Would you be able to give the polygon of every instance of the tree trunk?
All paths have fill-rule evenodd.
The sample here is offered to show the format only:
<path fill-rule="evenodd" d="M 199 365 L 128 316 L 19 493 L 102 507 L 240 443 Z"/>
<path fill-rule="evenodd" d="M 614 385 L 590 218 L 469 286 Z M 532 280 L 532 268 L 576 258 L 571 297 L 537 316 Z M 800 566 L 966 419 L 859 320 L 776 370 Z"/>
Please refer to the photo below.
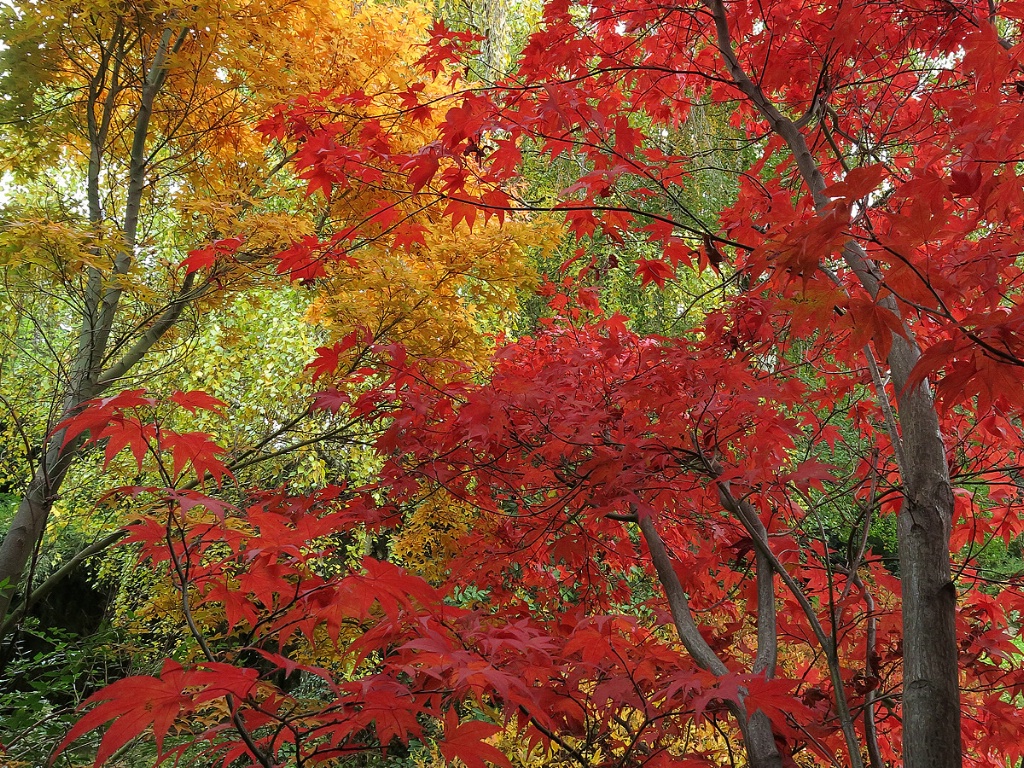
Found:
<path fill-rule="evenodd" d="M 97 395 L 129 371 L 178 319 L 192 283 L 188 279 L 180 297 L 175 299 L 122 359 L 104 375 L 102 371 L 123 290 L 116 278 L 104 291 L 104 279 L 99 270 L 90 268 L 77 352 L 73 362 L 61 419 L 72 416 L 83 402 Z M 78 449 L 79 439 L 62 446 L 64 434 L 62 430 L 52 437 L 0 546 L 0 627 L 4 626 L 13 596 L 35 549 L 42 540 L 53 503 Z M 182 29 L 175 40 L 171 27 L 163 31 L 141 91 L 134 127 L 121 247 L 114 260 L 114 276 L 127 274 L 136 247 L 138 225 L 149 162 L 146 147 L 154 101 L 166 78 L 168 54 L 178 51 L 186 38 L 187 28 Z M 103 221 L 98 188 L 103 151 L 114 102 L 107 99 L 102 119 L 97 121 L 93 112 L 105 81 L 108 59 L 100 62 L 100 71 L 90 88 L 90 104 L 87 115 L 90 149 L 87 185 L 91 225 L 98 229 Z M 122 24 L 118 22 L 110 49 L 122 45 Z"/>
<path fill-rule="evenodd" d="M 917 356 L 915 349 L 896 336 L 889 359 L 897 394 L 905 465 L 903 469 L 904 499 L 899 516 L 898 532 L 904 638 L 903 743 L 905 768 L 959 768 L 963 762 L 960 723 L 958 649 L 955 629 L 956 591 L 951 574 L 949 546 L 953 512 L 953 499 L 945 453 L 933 400 L 927 384 L 906 391 L 906 383 Z"/>
<path fill-rule="evenodd" d="M 759 710 L 747 719 L 746 727 L 742 729 L 745 746 L 751 768 L 782 768 L 782 759 L 777 747 L 769 718 Z"/>
<path fill-rule="evenodd" d="M 903 596 L 904 650 L 903 741 L 905 768 L 959 768 L 962 764 L 958 655 L 955 633 L 955 587 L 951 579 L 949 542 L 953 511 L 953 500 L 948 468 L 933 398 L 927 383 L 909 391 L 905 386 L 921 351 L 908 328 L 908 340 L 894 334 L 888 361 L 897 395 L 897 407 L 902 435 L 892 435 L 894 444 L 902 442 L 902 473 L 904 500 L 899 519 L 899 550 Z M 793 121 L 784 116 L 746 72 L 734 53 L 723 0 L 704 0 L 714 18 L 719 50 L 736 87 L 758 108 L 774 132 L 785 141 L 819 212 L 826 209 L 831 199 L 825 194 L 826 184 L 804 135 Z M 877 298 L 883 275 L 856 241 L 843 248 L 843 259 L 872 297 Z M 878 302 L 903 322 L 894 298 L 889 295 Z"/>
<path fill-rule="evenodd" d="M 63 432 L 55 436 L 21 499 L 17 510 L 6 534 L 0 544 L 0 626 L 7 614 L 14 594 L 35 548 L 44 534 L 48 518 L 58 491 L 77 451 L 77 441 L 73 441 L 62 449 L 60 444 Z"/>
<path fill-rule="evenodd" d="M 673 567 L 671 557 L 651 518 L 641 516 L 637 522 L 649 549 L 652 561 L 666 596 L 680 640 L 698 666 L 718 676 L 728 675 L 729 670 L 703 637 L 693 619 L 686 594 Z M 777 748 L 770 720 L 764 713 L 759 711 L 749 716 L 743 701 L 728 701 L 727 707 L 736 720 L 742 733 L 749 764 L 753 768 L 781 768 L 782 760 Z M 770 602 L 771 628 L 775 627 L 774 596 Z M 771 568 L 767 574 L 768 584 L 772 583 Z M 770 638 L 773 648 L 776 641 L 774 636 Z M 759 616 L 759 628 L 764 617 Z"/>

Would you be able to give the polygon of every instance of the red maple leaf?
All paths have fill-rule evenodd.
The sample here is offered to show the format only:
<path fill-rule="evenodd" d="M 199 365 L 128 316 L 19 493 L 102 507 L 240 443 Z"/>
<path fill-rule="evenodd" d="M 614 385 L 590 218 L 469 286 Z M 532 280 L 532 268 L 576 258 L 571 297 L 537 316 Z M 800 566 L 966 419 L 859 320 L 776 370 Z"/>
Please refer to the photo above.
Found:
<path fill-rule="evenodd" d="M 445 717 L 443 738 L 438 741 L 438 746 L 447 762 L 459 759 L 469 768 L 487 768 L 488 763 L 506 768 L 511 768 L 512 764 L 504 753 L 485 741 L 503 730 L 501 726 L 476 720 L 471 720 L 460 723 L 457 713 L 453 710 L 447 710 Z"/>
<path fill-rule="evenodd" d="M 641 284 L 645 286 L 651 283 L 655 284 L 660 288 L 664 288 L 667 281 L 674 278 L 675 274 L 675 270 L 672 265 L 662 260 L 638 259 L 635 275 L 641 278 Z"/>
<path fill-rule="evenodd" d="M 184 691 L 190 683 L 190 673 L 176 662 L 166 659 L 159 677 L 145 676 L 128 677 L 114 682 L 91 696 L 82 704 L 82 708 L 92 707 L 72 728 L 58 746 L 56 752 L 60 753 L 77 738 L 105 723 L 112 721 L 101 741 L 94 764 L 98 768 L 119 749 L 148 728 L 152 728 L 158 751 L 162 749 L 163 741 L 170 727 L 179 717 L 191 711 L 194 705 L 192 697 Z"/>
<path fill-rule="evenodd" d="M 191 432 L 181 433 L 166 431 L 161 434 L 161 447 L 171 452 L 173 477 L 177 479 L 190 463 L 198 481 L 203 482 L 208 473 L 219 486 L 224 476 L 234 477 L 219 457 L 225 453 L 225 449 L 218 445 L 210 434 L 201 432 Z"/>

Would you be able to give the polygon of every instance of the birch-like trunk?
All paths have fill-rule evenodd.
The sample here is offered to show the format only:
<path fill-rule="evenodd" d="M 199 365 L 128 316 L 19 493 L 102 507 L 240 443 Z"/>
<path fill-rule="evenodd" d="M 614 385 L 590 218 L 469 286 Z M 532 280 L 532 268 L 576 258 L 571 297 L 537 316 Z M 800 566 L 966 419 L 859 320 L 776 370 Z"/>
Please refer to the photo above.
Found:
<path fill-rule="evenodd" d="M 76 413 L 84 402 L 100 394 L 133 368 L 178 318 L 186 302 L 187 288 L 173 301 L 123 358 L 105 372 L 104 368 L 123 290 L 118 277 L 128 273 L 137 243 L 137 232 L 149 163 L 146 148 L 154 102 L 166 79 L 168 55 L 185 41 L 184 31 L 173 41 L 173 29 L 166 28 L 148 64 L 134 122 L 122 241 L 114 260 L 112 280 L 106 280 L 100 270 L 89 268 L 76 352 L 62 398 L 60 421 Z M 42 540 L 56 498 L 79 449 L 79 440 L 63 445 L 62 431 L 50 436 L 38 464 L 0 546 L 0 627 L 4 621 L 32 555 Z M 122 87 L 123 56 L 127 55 L 123 25 L 118 24 L 88 89 L 87 118 L 90 146 L 87 179 L 87 195 L 91 224 L 97 232 L 106 218 L 100 202 L 99 184 L 117 90 Z"/>

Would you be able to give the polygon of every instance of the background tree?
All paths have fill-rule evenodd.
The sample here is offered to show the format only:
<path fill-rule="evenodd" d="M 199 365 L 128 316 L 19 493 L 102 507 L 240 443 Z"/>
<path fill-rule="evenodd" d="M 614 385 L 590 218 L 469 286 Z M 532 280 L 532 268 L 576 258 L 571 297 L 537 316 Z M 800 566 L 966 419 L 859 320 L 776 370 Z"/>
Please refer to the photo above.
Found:
<path fill-rule="evenodd" d="M 319 242 L 317 232 L 341 239 L 359 222 L 359 201 L 302 200 L 284 166 L 289 156 L 267 150 L 254 124 L 284 98 L 330 87 L 373 93 L 360 108 L 370 112 L 408 82 L 415 38 L 388 37 L 397 25 L 423 24 L 425 18 L 416 8 L 352 11 L 344 5 L 314 4 L 278 8 L 220 6 L 215 14 L 190 6 L 140 9 L 102 6 L 83 12 L 76 6 L 10 12 L 12 54 L 35 46 L 42 54 L 13 57 L 7 73 L 12 121 L 3 139 L 23 162 L 9 168 L 22 185 L 10 204 L 3 238 L 7 249 L 7 300 L 15 317 L 9 338 L 11 387 L 36 374 L 54 383 L 53 403 L 33 421 L 24 409 L 41 407 L 37 389 L 9 401 L 11 424 L 19 424 L 30 443 L 20 455 L 39 453 L 41 463 L 14 516 L 2 549 L 7 601 L 45 527 L 49 509 L 77 447 L 43 437 L 86 399 L 108 389 L 129 386 L 175 364 L 166 357 L 144 363 L 152 349 L 184 351 L 202 313 L 264 278 L 269 255 Z M 340 302 L 346 294 L 375 296 L 339 325 L 339 312 L 320 302 L 315 316 L 327 318 L 340 337 L 365 323 L 378 338 L 398 338 L 400 325 L 429 337 L 439 321 L 445 326 L 447 355 L 458 343 L 473 346 L 488 323 L 474 324 L 475 308 L 508 303 L 527 274 L 512 233 L 490 234 L 475 243 L 463 244 L 457 264 L 435 264 L 427 253 L 416 263 L 381 265 L 326 291 Z M 310 278 L 325 274 L 324 256 L 305 261 L 306 273 L 286 256 L 274 262 L 277 271 Z M 422 283 L 420 299 L 399 291 L 377 299 L 380 288 L 402 272 Z M 49 373 L 33 367 L 30 345 L 35 344 Z M 495 287 L 478 301 L 469 285 Z M 430 233 L 428 221 L 415 224 L 414 238 Z M 74 345 L 67 339 L 67 326 L 81 326 Z M 501 268 L 487 284 L 488 268 Z M 38 129 L 43 118 L 51 130 Z"/>

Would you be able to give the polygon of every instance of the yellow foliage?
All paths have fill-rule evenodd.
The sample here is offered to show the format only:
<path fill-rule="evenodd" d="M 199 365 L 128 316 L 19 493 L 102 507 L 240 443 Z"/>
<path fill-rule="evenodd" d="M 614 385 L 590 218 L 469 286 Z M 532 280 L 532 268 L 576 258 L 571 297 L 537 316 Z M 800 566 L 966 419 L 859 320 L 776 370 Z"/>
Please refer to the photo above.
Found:
<path fill-rule="evenodd" d="M 358 328 L 367 328 L 376 340 L 403 343 L 411 356 L 422 358 L 453 358 L 476 365 L 483 364 L 488 352 L 487 334 L 504 329 L 502 324 L 515 308 L 518 292 L 531 287 L 536 279 L 524 252 L 529 247 L 548 248 L 557 242 L 558 230 L 553 225 L 512 222 L 501 228 L 492 223 L 470 231 L 463 225 L 454 230 L 440 226 L 426 233 L 424 245 L 414 245 L 409 252 L 375 244 L 359 252 L 357 268 L 335 266 L 321 286 L 319 297 L 307 315 L 309 321 L 323 325 L 336 337 Z"/>
<path fill-rule="evenodd" d="M 593 766 L 605 766 L 621 762 L 625 757 L 638 732 L 644 727 L 645 718 L 642 713 L 625 710 L 619 713 L 611 728 L 610 739 L 621 746 L 611 748 L 562 734 L 560 744 L 552 741 L 546 749 L 539 744 L 527 742 L 520 732 L 522 724 L 518 718 L 478 702 L 485 715 L 495 723 L 504 723 L 504 730 L 486 741 L 504 753 L 516 768 L 579 768 L 582 756 Z M 722 723 L 718 729 L 709 722 L 689 725 L 683 738 L 661 745 L 672 756 L 680 758 L 688 755 L 701 754 L 712 765 L 729 766 L 734 764 L 738 744 L 742 743 L 739 732 L 727 723 Z M 444 768 L 447 764 L 437 749 L 418 752 L 413 758 L 417 768 Z"/>
<path fill-rule="evenodd" d="M 51 208 L 38 212 L 38 198 L 25 192 L 22 207 L 32 220 L 12 225 L 8 241 L 25 242 L 29 227 L 60 227 L 29 249 L 0 242 L 0 266 L 43 262 L 57 276 L 88 268 L 153 307 L 181 282 L 176 267 L 188 250 L 216 239 L 239 236 L 245 240 L 238 258 L 218 265 L 215 286 L 199 299 L 207 308 L 223 301 L 225 290 L 250 288 L 271 255 L 310 234 L 322 238 L 362 222 L 376 202 L 354 188 L 327 200 L 304 196 L 305 185 L 290 174 L 287 159 L 294 147 L 269 148 L 256 126 L 280 103 L 302 103 L 325 110 L 320 118 L 348 142 L 374 121 L 386 129 L 394 151 L 411 150 L 433 139 L 451 88 L 446 78 L 424 79 L 416 67 L 432 18 L 420 4 L 387 5 L 339 0 L 225 0 L 197 4 L 187 0 L 146 1 L 56 0 L 40 6 L 27 5 L 8 42 L 40 53 L 22 56 L 7 76 L 34 84 L 37 109 L 49 109 L 48 94 L 61 94 L 62 106 L 53 110 L 45 148 L 34 139 L 41 126 L 26 118 L 0 134 L 0 168 L 23 180 L 49 169 L 71 177 L 83 175 L 91 152 L 98 175 L 98 209 L 85 218 L 66 216 L 67 202 L 58 202 L 65 218 L 53 225 Z M 552 223 L 515 222 L 454 229 L 436 213 L 406 210 L 403 217 L 426 229 L 425 244 L 394 250 L 387 233 L 354 253 L 362 268 L 333 267 L 309 316 L 337 338 L 356 328 L 369 328 L 378 342 L 403 342 L 413 356 L 448 356 L 478 365 L 486 355 L 486 333 L 501 330 L 520 290 L 531 288 L 534 278 L 523 252 L 529 248 L 553 249 L 561 235 Z M 144 143 L 151 158 L 145 173 L 144 223 L 131 246 L 148 254 L 123 275 L 113 269 L 125 241 L 121 231 L 97 232 L 123 220 L 133 144 L 138 139 L 140 83 L 153 74 L 150 64 L 159 50 L 167 51 L 167 63 Z M 415 84 L 423 102 L 439 105 L 431 113 L 412 115 L 403 105 L 402 94 Z M 365 93 L 368 103 L 348 109 L 333 102 L 334 94 Z"/>
<path fill-rule="evenodd" d="M 103 264 L 95 257 L 95 250 L 100 240 L 67 223 L 30 218 L 7 224 L 0 232 L 0 267 L 18 264 L 29 264 L 49 270 L 59 264 L 75 270 L 85 267 L 102 268 Z"/>
<path fill-rule="evenodd" d="M 472 528 L 476 514 L 471 506 L 458 500 L 439 488 L 427 496 L 406 519 L 391 541 L 391 551 L 396 560 L 410 571 L 432 582 L 437 583 L 447 578 L 447 565 L 458 552 L 459 539 Z"/>

